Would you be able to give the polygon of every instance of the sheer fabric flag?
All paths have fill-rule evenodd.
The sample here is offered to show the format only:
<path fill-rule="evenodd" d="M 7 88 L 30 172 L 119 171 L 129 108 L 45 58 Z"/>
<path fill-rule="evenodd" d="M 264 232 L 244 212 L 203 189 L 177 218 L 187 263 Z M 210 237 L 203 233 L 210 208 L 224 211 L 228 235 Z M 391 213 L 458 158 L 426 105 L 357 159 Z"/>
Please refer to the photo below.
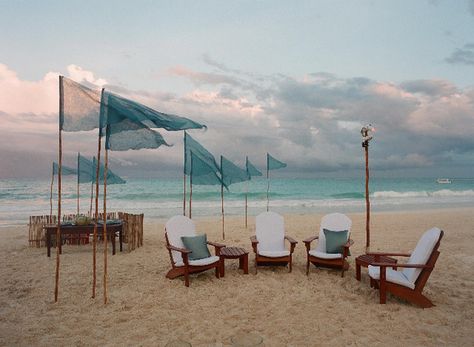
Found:
<path fill-rule="evenodd" d="M 104 96 L 102 101 L 107 109 L 106 112 L 106 118 L 104 118 L 104 112 L 101 112 L 101 127 L 103 128 L 108 124 L 113 124 L 122 122 L 125 118 L 134 123 L 140 123 L 149 128 L 163 128 L 169 131 L 176 131 L 180 130 L 205 128 L 205 125 L 198 123 L 187 118 L 160 112 L 134 101 L 122 97 L 107 91 L 104 91 Z"/>
<path fill-rule="evenodd" d="M 262 176 L 262 172 L 259 171 L 248 159 L 248 157 L 246 157 L 246 171 L 249 178 L 250 180 L 252 176 Z"/>
<path fill-rule="evenodd" d="M 62 169 L 61 175 L 76 175 L 77 173 L 77 171 L 75 169 L 62 165 L 61 169 Z M 58 175 L 59 169 L 59 165 L 55 162 L 53 162 L 53 175 Z"/>
<path fill-rule="evenodd" d="M 194 152 L 191 152 L 190 164 L 191 168 L 192 183 L 198 185 L 223 185 L 227 190 L 227 186 L 221 179 L 218 175 L 219 170 L 216 171 L 214 167 L 211 166 L 199 156 L 194 154 Z"/>
<path fill-rule="evenodd" d="M 78 157 L 78 182 L 81 183 L 89 183 L 96 180 L 94 180 L 95 174 L 95 167 L 94 162 L 79 154 Z"/>
<path fill-rule="evenodd" d="M 127 182 L 126 181 L 122 179 L 122 178 L 115 174 L 109 169 L 107 171 L 107 185 L 114 184 L 124 184 Z M 100 164 L 99 175 L 99 183 L 103 184 L 104 182 L 104 169 L 105 171 L 104 165 Z M 96 172 L 97 162 L 95 156 L 93 159 L 93 181 L 95 184 L 96 180 Z"/>
<path fill-rule="evenodd" d="M 106 127 L 106 135 L 105 148 L 114 151 L 121 151 L 145 149 L 153 149 L 158 148 L 163 145 L 170 147 L 170 146 L 159 132 L 151 129 L 140 123 L 136 123 L 126 119 L 121 122 L 109 125 Z"/>
<path fill-rule="evenodd" d="M 216 161 L 213 155 L 197 141 L 193 139 L 190 135 L 185 132 L 184 143 L 185 148 L 184 171 L 185 174 L 190 175 L 191 173 L 191 153 L 193 153 L 193 156 L 198 158 L 202 161 L 207 164 L 207 166 L 211 167 L 214 172 L 220 172 L 219 166 Z"/>
<path fill-rule="evenodd" d="M 62 106 L 59 113 L 60 129 L 68 132 L 83 131 L 87 131 L 95 129 L 99 127 L 100 104 L 101 98 L 101 92 L 84 86 L 65 77 L 60 78 L 62 86 L 60 96 Z"/>
<path fill-rule="evenodd" d="M 268 152 L 267 155 L 267 169 L 269 170 L 273 170 L 277 169 L 284 168 L 288 165 L 287 164 L 280 161 L 271 156 Z"/>
<path fill-rule="evenodd" d="M 227 159 L 223 156 L 221 156 L 221 171 L 220 169 L 222 180 L 226 186 L 230 186 L 231 184 L 236 183 L 247 181 L 249 178 L 246 171 L 240 168 Z"/>

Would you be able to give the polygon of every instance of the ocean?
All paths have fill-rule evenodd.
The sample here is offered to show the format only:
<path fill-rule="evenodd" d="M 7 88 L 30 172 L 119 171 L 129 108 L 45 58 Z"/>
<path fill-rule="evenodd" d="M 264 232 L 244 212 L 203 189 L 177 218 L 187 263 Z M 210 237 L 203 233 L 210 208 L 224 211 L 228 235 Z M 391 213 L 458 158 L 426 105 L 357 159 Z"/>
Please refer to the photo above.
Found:
<path fill-rule="evenodd" d="M 304 213 L 361 212 L 365 211 L 365 179 L 343 178 L 294 179 L 272 178 L 270 186 L 270 209 L 280 213 Z M 397 211 L 465 207 L 474 207 L 474 180 L 462 179 L 453 179 L 451 184 L 440 184 L 433 178 L 371 178 L 370 185 L 371 211 Z M 128 179 L 125 185 L 111 185 L 107 187 L 107 211 L 122 211 L 132 213 L 144 213 L 146 219 L 157 219 L 164 220 L 174 215 L 182 213 L 183 203 L 183 183 L 182 179 Z M 21 225 L 27 224 L 29 215 L 46 215 L 50 213 L 50 180 L 0 180 L 0 226 Z M 244 215 L 245 192 L 248 186 L 248 214 L 253 217 L 266 209 L 266 199 L 267 181 L 263 178 L 254 178 L 250 181 L 232 185 L 229 191 L 224 191 L 225 215 Z M 194 186 L 193 186 L 192 216 L 218 216 L 221 212 L 220 186 Z M 63 177 L 62 209 L 64 213 L 76 213 L 76 180 L 72 177 Z M 90 184 L 80 184 L 80 207 L 81 213 L 87 214 L 90 207 Z M 55 182 L 53 198 L 53 215 L 57 210 L 57 187 Z"/>

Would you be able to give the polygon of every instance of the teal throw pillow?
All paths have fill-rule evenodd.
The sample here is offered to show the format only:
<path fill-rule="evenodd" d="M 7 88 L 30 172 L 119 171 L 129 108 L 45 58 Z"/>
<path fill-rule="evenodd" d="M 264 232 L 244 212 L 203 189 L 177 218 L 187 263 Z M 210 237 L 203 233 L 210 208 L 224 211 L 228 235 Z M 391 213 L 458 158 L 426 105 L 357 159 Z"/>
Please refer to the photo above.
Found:
<path fill-rule="evenodd" d="M 189 254 L 189 260 L 196 260 L 206 258 L 211 256 L 207 246 L 207 238 L 206 234 L 195 236 L 186 236 L 180 237 L 186 249 L 187 249 L 193 252 Z"/>
<path fill-rule="evenodd" d="M 340 231 L 332 231 L 327 229 L 323 229 L 326 241 L 326 253 L 334 254 L 337 253 L 343 254 L 343 246 L 347 243 L 348 237 L 348 230 Z M 350 253 L 347 254 L 350 255 Z"/>

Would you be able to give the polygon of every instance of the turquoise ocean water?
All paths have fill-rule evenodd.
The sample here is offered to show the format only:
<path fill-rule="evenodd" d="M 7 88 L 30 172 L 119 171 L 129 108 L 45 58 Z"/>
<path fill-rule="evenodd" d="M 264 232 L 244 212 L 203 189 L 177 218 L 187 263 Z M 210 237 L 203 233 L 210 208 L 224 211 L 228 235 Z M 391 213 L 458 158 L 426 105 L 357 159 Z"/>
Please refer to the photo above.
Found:
<path fill-rule="evenodd" d="M 309 179 L 271 179 L 270 192 L 270 209 L 280 213 L 300 213 L 359 212 L 365 211 L 364 179 L 335 179 L 331 178 Z M 474 207 L 474 180 L 453 179 L 452 184 L 438 184 L 434 178 L 406 178 L 402 179 L 384 178 L 372 178 L 370 184 L 370 192 L 372 212 L 439 208 Z M 176 214 L 182 213 L 183 201 L 183 179 L 128 179 L 125 185 L 108 185 L 108 210 L 135 213 L 144 213 L 147 220 L 154 219 L 166 219 Z M 28 223 L 28 216 L 33 215 L 50 214 L 50 180 L 0 180 L 0 226 L 19 225 Z M 193 216 L 218 216 L 221 210 L 220 186 L 193 186 Z M 267 183 L 266 179 L 258 178 L 248 182 L 248 216 L 256 215 L 266 209 L 266 195 Z M 229 191 L 225 191 L 225 215 L 244 215 L 244 202 L 247 182 L 232 185 Z M 67 177 L 63 178 L 63 213 L 76 213 L 76 184 L 74 178 Z M 82 184 L 80 190 L 80 198 L 81 213 L 88 213 L 90 206 L 90 185 Z M 53 215 L 57 209 L 56 193 L 58 188 L 55 184 L 53 200 Z"/>

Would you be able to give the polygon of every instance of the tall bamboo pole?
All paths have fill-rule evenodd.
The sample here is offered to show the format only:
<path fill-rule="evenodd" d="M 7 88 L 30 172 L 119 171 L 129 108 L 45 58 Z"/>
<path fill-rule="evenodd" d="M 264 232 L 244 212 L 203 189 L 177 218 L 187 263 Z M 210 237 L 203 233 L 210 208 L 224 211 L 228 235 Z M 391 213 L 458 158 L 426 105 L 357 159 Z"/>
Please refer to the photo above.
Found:
<path fill-rule="evenodd" d="M 80 191 L 79 182 L 80 176 L 79 178 L 80 172 L 80 154 L 78 151 L 77 168 L 77 215 L 79 215 L 80 211 Z"/>
<path fill-rule="evenodd" d="M 221 183 L 221 205 L 222 225 L 222 236 L 224 241 L 225 239 L 225 222 L 224 217 L 225 219 L 224 212 L 224 186 L 223 182 L 224 178 L 224 173 L 222 167 L 223 156 L 221 155 L 220 159 L 220 163 Z"/>
<path fill-rule="evenodd" d="M 96 174 L 95 176 L 96 180 L 95 206 L 95 220 L 93 236 L 93 279 L 92 298 L 95 298 L 96 292 L 96 260 L 97 238 L 98 226 L 97 224 L 99 220 L 99 209 L 98 205 L 99 189 L 99 184 L 100 162 L 101 144 L 102 132 L 101 125 L 99 125 L 98 148 Z M 101 107 L 103 107 L 103 99 L 104 89 L 102 89 L 101 94 Z"/>
<path fill-rule="evenodd" d="M 104 298 L 104 304 L 107 304 L 108 299 L 107 294 L 107 222 L 107 210 L 106 206 L 107 186 L 107 182 L 108 160 L 108 150 L 106 147 L 105 152 L 105 166 L 104 171 L 103 194 L 103 211 L 104 215 L 103 220 L 103 229 L 104 251 L 104 272 L 103 276 Z"/>
<path fill-rule="evenodd" d="M 53 161 L 52 168 L 51 184 L 50 187 L 50 224 L 52 221 L 52 203 L 53 193 L 54 175 L 54 163 Z"/>
<path fill-rule="evenodd" d="M 193 156 L 191 151 L 190 161 L 191 160 L 190 178 L 190 191 L 189 208 L 189 218 L 192 219 L 192 197 L 193 189 L 192 191 L 193 186 L 192 182 L 193 174 L 192 166 L 193 160 Z"/>
<path fill-rule="evenodd" d="M 248 224 L 248 195 L 249 181 L 247 181 L 246 184 L 245 201 L 245 227 L 247 230 Z"/>
<path fill-rule="evenodd" d="M 267 212 L 269 211 L 269 192 L 270 186 L 269 175 L 268 158 L 268 153 L 267 156 L 267 170 L 266 174 L 267 182 Z"/>
<path fill-rule="evenodd" d="M 183 216 L 187 215 L 186 214 L 186 133 L 187 132 L 183 131 L 184 135 L 183 142 L 184 151 L 183 160 Z"/>
<path fill-rule="evenodd" d="M 58 300 L 59 288 L 59 279 L 60 259 L 61 235 L 61 188 L 62 180 L 61 182 L 62 158 L 62 129 L 61 118 L 64 113 L 63 86 L 63 76 L 59 76 L 59 91 L 60 95 L 59 100 L 59 141 L 58 176 L 58 218 L 57 222 L 56 243 L 56 262 L 55 285 L 55 290 L 54 294 L 55 302 L 59 301 Z"/>
<path fill-rule="evenodd" d="M 369 189 L 369 168 L 368 161 L 369 163 L 368 154 L 368 149 L 369 145 L 367 140 L 364 146 L 365 152 L 365 169 L 366 177 L 365 184 L 366 206 L 366 248 L 370 248 L 370 210 Z"/>

